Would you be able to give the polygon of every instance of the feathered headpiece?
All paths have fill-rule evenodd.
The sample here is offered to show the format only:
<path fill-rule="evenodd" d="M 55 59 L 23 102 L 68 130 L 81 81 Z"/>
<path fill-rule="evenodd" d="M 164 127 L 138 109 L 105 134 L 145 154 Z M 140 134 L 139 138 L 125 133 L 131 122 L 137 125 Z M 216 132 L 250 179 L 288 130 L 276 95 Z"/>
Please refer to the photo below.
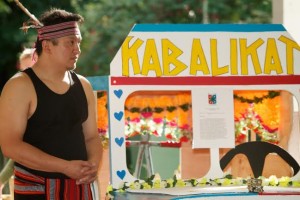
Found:
<path fill-rule="evenodd" d="M 31 18 L 26 22 L 24 22 L 22 27 L 19 29 L 22 29 L 26 34 L 28 30 L 30 28 L 39 28 L 43 27 L 43 24 L 32 14 L 27 10 L 19 0 L 15 0 L 16 3 L 18 7 L 19 7 Z"/>
<path fill-rule="evenodd" d="M 51 39 L 65 36 L 74 34 L 75 35 L 80 35 L 80 31 L 78 25 L 76 21 L 72 21 L 64 22 L 52 25 L 45 26 L 32 14 L 21 4 L 19 0 L 15 0 L 16 4 L 31 18 L 26 22 L 24 22 L 22 27 L 21 28 L 26 34 L 29 28 L 34 28 L 38 29 L 38 40 Z"/>

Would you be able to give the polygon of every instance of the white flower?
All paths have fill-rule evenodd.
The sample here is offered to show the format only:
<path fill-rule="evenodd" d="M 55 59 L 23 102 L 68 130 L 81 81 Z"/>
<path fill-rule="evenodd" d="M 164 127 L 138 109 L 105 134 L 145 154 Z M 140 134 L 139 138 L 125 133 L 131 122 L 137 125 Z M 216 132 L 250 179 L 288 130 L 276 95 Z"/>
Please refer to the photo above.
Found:
<path fill-rule="evenodd" d="M 240 186 L 244 184 L 244 179 L 240 177 L 236 177 L 238 178 L 234 179 L 234 184 Z"/>
<path fill-rule="evenodd" d="M 133 183 L 131 183 L 129 187 L 132 189 L 141 189 L 141 185 L 139 181 L 138 180 L 134 181 Z"/>
<path fill-rule="evenodd" d="M 272 186 L 277 186 L 279 181 L 278 180 L 276 176 L 272 175 L 269 177 L 269 184 Z"/>
<path fill-rule="evenodd" d="M 166 188 L 167 186 L 167 181 L 166 180 L 162 180 L 160 184 L 161 184 L 161 188 Z"/>

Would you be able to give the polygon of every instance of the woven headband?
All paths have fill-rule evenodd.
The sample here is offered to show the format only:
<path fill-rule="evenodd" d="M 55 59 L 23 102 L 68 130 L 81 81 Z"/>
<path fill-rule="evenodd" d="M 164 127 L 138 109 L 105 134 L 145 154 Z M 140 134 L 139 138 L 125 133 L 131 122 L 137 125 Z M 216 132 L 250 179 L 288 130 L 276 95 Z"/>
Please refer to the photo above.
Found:
<path fill-rule="evenodd" d="M 68 21 L 70 22 L 65 22 L 53 25 L 44 26 L 38 29 L 38 40 L 53 39 L 70 35 L 79 35 L 80 33 L 80 31 L 76 21 Z"/>

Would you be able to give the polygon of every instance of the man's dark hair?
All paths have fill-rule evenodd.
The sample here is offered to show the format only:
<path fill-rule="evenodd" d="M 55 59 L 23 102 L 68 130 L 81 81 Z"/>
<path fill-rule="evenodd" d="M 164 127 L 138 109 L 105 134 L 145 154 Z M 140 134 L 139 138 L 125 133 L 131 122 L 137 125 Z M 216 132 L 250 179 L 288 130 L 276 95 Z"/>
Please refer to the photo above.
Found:
<path fill-rule="evenodd" d="M 44 26 L 53 25 L 65 22 L 74 21 L 78 22 L 80 24 L 84 22 L 84 18 L 81 15 L 69 12 L 65 10 L 55 8 L 51 8 L 51 9 L 45 12 L 40 16 L 39 20 Z M 35 45 L 37 54 L 40 55 L 42 51 L 42 41 L 39 41 L 38 37 Z"/>

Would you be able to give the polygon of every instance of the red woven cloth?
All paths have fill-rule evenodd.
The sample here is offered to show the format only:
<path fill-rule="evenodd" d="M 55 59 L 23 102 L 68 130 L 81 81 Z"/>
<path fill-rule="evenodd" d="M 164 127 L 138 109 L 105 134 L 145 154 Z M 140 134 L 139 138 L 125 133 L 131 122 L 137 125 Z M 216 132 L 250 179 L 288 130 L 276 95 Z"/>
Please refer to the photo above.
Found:
<path fill-rule="evenodd" d="M 22 169 L 15 166 L 14 174 L 15 172 L 14 187 L 15 199 L 23 200 L 33 198 L 31 199 L 58 200 L 93 200 L 90 184 L 85 184 L 77 185 L 76 180 L 72 179 L 51 179 L 37 176 Z"/>

